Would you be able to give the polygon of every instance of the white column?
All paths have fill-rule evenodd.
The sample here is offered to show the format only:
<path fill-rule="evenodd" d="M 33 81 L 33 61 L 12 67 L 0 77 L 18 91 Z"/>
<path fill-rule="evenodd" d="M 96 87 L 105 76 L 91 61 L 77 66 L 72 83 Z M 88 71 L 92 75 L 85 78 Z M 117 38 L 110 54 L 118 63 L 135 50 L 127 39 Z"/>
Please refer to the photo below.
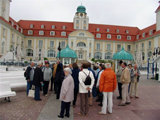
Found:
<path fill-rule="evenodd" d="M 123 43 L 123 46 L 126 51 L 125 47 L 125 43 Z"/>
<path fill-rule="evenodd" d="M 62 60 L 63 66 L 64 64 L 64 57 Z"/>
<path fill-rule="evenodd" d="M 71 64 L 71 57 L 69 60 L 69 64 Z"/>
<path fill-rule="evenodd" d="M 45 54 L 44 52 L 44 57 L 47 57 L 47 48 L 48 44 L 47 43 L 47 39 L 45 39 L 45 52 L 44 50 Z"/>
<path fill-rule="evenodd" d="M 154 40 L 154 48 L 157 47 L 158 47 L 158 37 L 155 37 Z"/>
<path fill-rule="evenodd" d="M 73 39 L 73 50 L 75 50 L 76 43 L 76 39 Z"/>
<path fill-rule="evenodd" d="M 92 42 L 91 55 L 91 59 L 94 58 L 94 40 L 93 38 Z"/>
<path fill-rule="evenodd" d="M 58 53 L 58 49 L 57 49 L 59 45 L 59 40 L 57 38 L 56 43 L 56 50 L 55 48 L 56 52 L 56 56 Z"/>
<path fill-rule="evenodd" d="M 10 51 L 10 29 L 7 29 L 7 51 Z"/>
<path fill-rule="evenodd" d="M 89 42 L 90 42 L 87 38 L 87 52 L 86 50 L 87 61 L 89 58 Z"/>
<path fill-rule="evenodd" d="M 35 37 L 34 42 L 33 55 L 33 59 L 35 59 L 37 53 L 35 52 L 37 51 L 36 46 L 36 38 Z"/>
<path fill-rule="evenodd" d="M 146 40 L 144 44 L 145 50 L 144 51 L 146 56 L 148 57 L 147 52 L 147 42 Z"/>
<path fill-rule="evenodd" d="M 102 58 L 104 61 L 105 55 L 105 42 L 103 42 L 102 54 Z"/>

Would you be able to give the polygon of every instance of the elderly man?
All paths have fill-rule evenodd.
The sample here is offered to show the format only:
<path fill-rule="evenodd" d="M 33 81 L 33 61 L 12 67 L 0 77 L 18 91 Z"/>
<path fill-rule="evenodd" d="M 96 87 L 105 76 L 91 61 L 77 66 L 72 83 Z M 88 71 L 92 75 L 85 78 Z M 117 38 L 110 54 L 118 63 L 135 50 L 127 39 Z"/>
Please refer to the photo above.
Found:
<path fill-rule="evenodd" d="M 33 61 L 29 64 L 31 65 L 27 67 L 26 73 L 27 87 L 26 93 L 28 96 L 29 89 L 31 89 L 32 85 L 33 78 L 34 74 L 34 62 Z"/>
<path fill-rule="evenodd" d="M 134 76 L 132 81 L 131 82 L 131 91 L 130 95 L 132 95 L 129 97 L 133 98 L 133 91 L 135 94 L 134 93 L 135 97 L 135 98 L 139 98 L 138 95 L 138 85 L 139 81 L 140 73 L 139 69 L 137 69 L 137 65 L 135 63 L 134 67 L 133 72 L 134 70 Z M 135 89 L 134 90 L 134 88 L 135 88 Z"/>
<path fill-rule="evenodd" d="M 103 92 L 103 105 L 101 110 L 102 111 L 98 113 L 101 114 L 106 114 L 107 102 L 108 99 L 108 113 L 112 114 L 110 113 L 112 113 L 113 102 L 112 97 L 113 99 L 113 93 L 116 88 L 117 84 L 116 76 L 115 72 L 111 69 L 111 63 L 106 63 L 105 65 L 106 69 L 102 72 L 100 79 L 99 88 L 100 92 Z"/>
<path fill-rule="evenodd" d="M 130 104 L 130 99 L 128 93 L 128 88 L 130 81 L 130 73 L 127 67 L 127 63 L 125 62 L 122 63 L 122 69 L 123 67 L 122 73 L 120 78 L 122 85 L 122 102 L 118 105 L 121 106 L 125 106 L 126 104 Z"/>

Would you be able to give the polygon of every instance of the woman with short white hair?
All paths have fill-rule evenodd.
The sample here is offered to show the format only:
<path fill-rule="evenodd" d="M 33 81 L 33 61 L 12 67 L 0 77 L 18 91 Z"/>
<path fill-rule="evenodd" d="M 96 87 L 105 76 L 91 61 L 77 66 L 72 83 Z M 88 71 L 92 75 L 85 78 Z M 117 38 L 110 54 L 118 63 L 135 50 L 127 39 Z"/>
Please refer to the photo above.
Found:
<path fill-rule="evenodd" d="M 64 111 L 66 111 L 65 116 L 69 118 L 70 115 L 69 114 L 71 100 L 72 102 L 74 98 L 74 81 L 71 75 L 72 73 L 71 69 L 68 67 L 64 69 L 65 77 L 62 83 L 61 91 L 60 96 L 61 104 L 61 108 L 60 115 L 57 116 L 60 118 L 64 118 Z"/>

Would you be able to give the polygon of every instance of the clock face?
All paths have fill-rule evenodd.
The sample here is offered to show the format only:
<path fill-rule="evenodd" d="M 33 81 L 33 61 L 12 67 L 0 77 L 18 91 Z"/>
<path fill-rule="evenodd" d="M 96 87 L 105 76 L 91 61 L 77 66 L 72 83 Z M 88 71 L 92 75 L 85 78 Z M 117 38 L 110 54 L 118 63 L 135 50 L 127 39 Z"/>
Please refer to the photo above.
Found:
<path fill-rule="evenodd" d="M 80 16 L 82 17 L 83 15 L 81 12 Z"/>

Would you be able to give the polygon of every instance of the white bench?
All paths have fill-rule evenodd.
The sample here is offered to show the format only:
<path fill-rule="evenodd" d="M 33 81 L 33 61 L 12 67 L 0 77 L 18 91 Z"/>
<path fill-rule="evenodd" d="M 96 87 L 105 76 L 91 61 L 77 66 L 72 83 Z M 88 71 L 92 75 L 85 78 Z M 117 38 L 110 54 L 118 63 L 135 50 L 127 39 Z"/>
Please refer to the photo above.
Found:
<path fill-rule="evenodd" d="M 10 83 L 8 82 L 0 82 L 0 98 L 5 98 L 6 101 L 10 102 L 10 96 L 16 96 L 16 94 L 13 90 L 13 93 L 11 90 Z"/>

